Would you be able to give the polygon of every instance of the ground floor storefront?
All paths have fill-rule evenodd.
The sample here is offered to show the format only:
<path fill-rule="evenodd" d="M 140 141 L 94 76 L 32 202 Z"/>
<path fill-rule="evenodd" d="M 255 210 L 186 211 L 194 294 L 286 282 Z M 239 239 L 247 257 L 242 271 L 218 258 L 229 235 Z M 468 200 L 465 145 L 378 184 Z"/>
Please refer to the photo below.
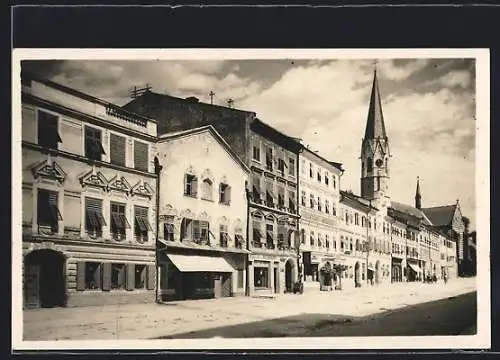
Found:
<path fill-rule="evenodd" d="M 44 238 L 43 241 L 24 241 L 23 246 L 23 304 L 24 308 L 70 307 L 132 303 L 153 302 L 155 298 L 156 274 L 153 248 L 139 247 L 115 244 L 67 240 L 57 238 L 51 239 Z"/>
<path fill-rule="evenodd" d="M 294 284 L 298 279 L 299 272 L 298 271 L 297 256 L 291 253 L 282 255 L 266 254 L 262 254 L 254 253 L 249 256 L 249 291 L 250 295 L 269 295 L 282 293 L 293 292 L 293 288 Z"/>
<path fill-rule="evenodd" d="M 404 259 L 395 257 L 392 257 L 391 262 L 391 282 L 396 283 L 400 282 L 404 282 L 405 280 L 403 269 L 404 267 Z"/>
<path fill-rule="evenodd" d="M 160 278 L 158 294 L 161 301 L 189 300 L 219 298 L 224 297 L 241 296 L 245 294 L 245 280 L 246 276 L 245 263 L 247 254 L 242 252 L 236 252 L 212 251 L 204 249 L 189 249 L 169 246 L 159 253 L 159 270 Z"/>

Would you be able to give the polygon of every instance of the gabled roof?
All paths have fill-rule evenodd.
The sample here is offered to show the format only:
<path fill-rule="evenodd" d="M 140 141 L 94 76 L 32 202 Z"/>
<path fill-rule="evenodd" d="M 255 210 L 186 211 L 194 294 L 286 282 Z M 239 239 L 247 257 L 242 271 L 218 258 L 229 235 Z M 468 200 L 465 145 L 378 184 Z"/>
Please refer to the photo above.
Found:
<path fill-rule="evenodd" d="M 456 210 L 456 204 L 452 205 L 439 206 L 421 209 L 425 214 L 435 226 L 447 226 L 451 225 L 454 214 Z"/>
<path fill-rule="evenodd" d="M 384 121 L 382 109 L 381 101 L 376 70 L 375 69 L 374 74 L 373 81 L 368 114 L 364 138 L 364 140 L 374 139 L 379 138 L 387 138 Z"/>
<path fill-rule="evenodd" d="M 433 225 L 431 221 L 423 212 L 423 211 L 416 208 L 410 205 L 405 204 L 394 201 L 391 201 L 391 208 L 396 211 L 410 216 L 411 217 L 421 219 L 422 223 L 426 225 Z"/>
<path fill-rule="evenodd" d="M 209 125 L 200 127 L 186 130 L 174 132 L 166 133 L 159 136 L 159 142 L 171 140 L 182 137 L 184 137 L 198 134 L 209 131 L 214 137 L 225 149 L 230 155 L 246 172 L 250 172 L 250 169 L 232 149 L 229 145 L 216 130 L 213 126 Z"/>
<path fill-rule="evenodd" d="M 344 191 L 340 190 L 341 197 L 340 202 L 352 207 L 354 207 L 361 211 L 368 212 L 371 210 L 378 210 L 373 206 L 372 206 L 370 201 L 358 196 L 351 192 Z"/>

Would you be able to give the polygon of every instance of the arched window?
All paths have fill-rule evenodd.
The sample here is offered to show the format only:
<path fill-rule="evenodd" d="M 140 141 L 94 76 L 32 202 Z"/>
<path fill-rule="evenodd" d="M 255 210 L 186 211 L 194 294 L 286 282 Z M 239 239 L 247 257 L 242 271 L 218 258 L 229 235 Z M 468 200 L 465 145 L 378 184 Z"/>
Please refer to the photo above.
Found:
<path fill-rule="evenodd" d="M 369 157 L 367 160 L 367 170 L 368 172 L 372 172 L 373 170 L 373 159 Z"/>
<path fill-rule="evenodd" d="M 224 183 L 220 183 L 219 188 L 219 202 L 222 204 L 226 205 L 230 205 L 231 197 L 231 188 L 228 184 Z"/>
<path fill-rule="evenodd" d="M 184 191 L 184 195 L 188 196 L 195 197 L 197 196 L 197 192 L 198 182 L 196 175 L 187 173 L 189 174 L 185 174 L 184 183 L 185 181 Z"/>
<path fill-rule="evenodd" d="M 212 192 L 213 194 L 212 187 L 212 182 L 210 179 L 206 178 L 205 178 L 202 183 L 202 199 L 207 200 L 212 200 Z"/>

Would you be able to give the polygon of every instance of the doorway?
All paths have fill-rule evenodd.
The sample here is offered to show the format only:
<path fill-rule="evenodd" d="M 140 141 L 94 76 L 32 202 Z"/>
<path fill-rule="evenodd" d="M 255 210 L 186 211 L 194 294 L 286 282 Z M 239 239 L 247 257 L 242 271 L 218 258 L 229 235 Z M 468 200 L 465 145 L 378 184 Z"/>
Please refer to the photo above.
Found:
<path fill-rule="evenodd" d="M 292 276 L 292 271 L 293 267 L 292 260 L 289 259 L 286 263 L 285 266 L 285 280 L 286 292 L 291 292 L 293 291 Z"/>
<path fill-rule="evenodd" d="M 24 296 L 25 308 L 36 308 L 41 307 L 46 308 L 66 306 L 65 262 L 65 258 L 63 254 L 52 250 L 37 250 L 32 252 L 25 257 Z"/>
<path fill-rule="evenodd" d="M 360 266 L 359 262 L 356 262 L 354 270 L 354 277 L 355 287 L 360 287 L 361 285 L 360 267 Z"/>
<path fill-rule="evenodd" d="M 279 277 L 278 268 L 276 267 L 273 268 L 274 284 L 274 293 L 279 293 Z"/>

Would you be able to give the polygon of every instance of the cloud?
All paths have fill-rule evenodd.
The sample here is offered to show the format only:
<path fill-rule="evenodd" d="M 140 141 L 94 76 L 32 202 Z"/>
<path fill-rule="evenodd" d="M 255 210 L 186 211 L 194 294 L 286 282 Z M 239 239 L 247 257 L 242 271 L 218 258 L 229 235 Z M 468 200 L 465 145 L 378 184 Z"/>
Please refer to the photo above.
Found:
<path fill-rule="evenodd" d="M 462 87 L 463 88 L 467 88 L 471 85 L 472 79 L 471 73 L 468 71 L 453 71 L 448 73 L 439 79 L 437 80 L 444 86 L 450 88 L 456 86 Z"/>

